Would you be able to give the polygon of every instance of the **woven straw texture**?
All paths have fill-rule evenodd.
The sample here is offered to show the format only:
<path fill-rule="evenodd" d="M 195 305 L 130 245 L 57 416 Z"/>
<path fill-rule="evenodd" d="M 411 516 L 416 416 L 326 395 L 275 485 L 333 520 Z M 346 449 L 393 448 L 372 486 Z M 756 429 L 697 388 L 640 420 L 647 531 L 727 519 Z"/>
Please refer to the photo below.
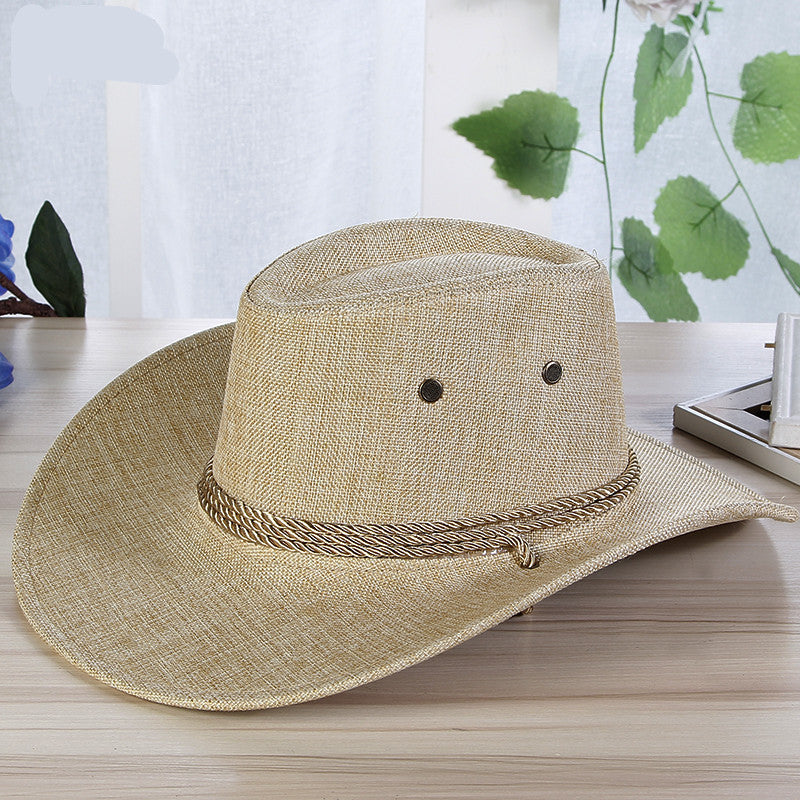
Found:
<path fill-rule="evenodd" d="M 214 468 L 215 480 L 233 497 L 285 516 L 356 523 L 452 518 L 521 506 L 602 485 L 622 473 L 628 458 L 614 314 L 607 271 L 598 261 L 582 251 L 535 236 L 490 225 L 424 220 L 358 227 L 300 246 L 256 278 L 242 296 Z M 421 381 L 436 377 L 445 389 L 440 401 L 427 405 L 416 394 Z M 564 377 L 550 386 L 540 376 L 543 366 L 554 359 L 563 365 Z"/>
<path fill-rule="evenodd" d="M 773 503 L 695 459 L 625 428 L 613 312 L 605 269 L 585 253 L 516 231 L 464 222 L 413 220 L 366 226 L 325 237 L 293 251 L 259 276 L 244 293 L 236 328 L 223 326 L 183 340 L 142 361 L 99 393 L 65 429 L 46 457 L 26 495 L 15 532 L 13 565 L 19 603 L 32 626 L 64 657 L 99 680 L 146 699 L 191 708 L 231 710 L 270 707 L 302 702 L 357 686 L 426 659 L 487 629 L 595 570 L 659 541 L 709 525 L 756 517 L 794 520 L 795 509 Z M 438 519 L 514 508 L 597 487 L 623 472 L 631 446 L 641 466 L 641 481 L 629 497 L 599 515 L 535 533 L 540 566 L 523 570 L 508 549 L 429 558 L 352 558 L 288 551 L 245 541 L 217 526 L 198 504 L 196 485 L 213 453 L 216 479 L 233 496 L 272 512 L 318 521 L 369 523 Z M 445 392 L 437 403 L 424 404 L 415 393 L 421 379 L 439 377 Z M 542 382 L 541 367 L 551 358 L 564 364 L 564 378 L 552 387 Z"/>

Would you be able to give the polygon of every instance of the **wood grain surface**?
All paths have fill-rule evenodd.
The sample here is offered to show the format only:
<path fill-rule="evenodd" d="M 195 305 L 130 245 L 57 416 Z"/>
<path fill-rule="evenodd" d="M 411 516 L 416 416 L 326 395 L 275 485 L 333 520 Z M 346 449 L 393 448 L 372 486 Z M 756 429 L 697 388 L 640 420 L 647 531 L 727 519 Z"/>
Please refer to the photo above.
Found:
<path fill-rule="evenodd" d="M 5 798 L 369 798 L 800 798 L 800 526 L 758 521 L 729 525 L 671 540 L 607 568 L 541 602 L 532 615 L 515 618 L 431 660 L 371 684 L 308 704 L 257 712 L 215 713 L 181 710 L 138 700 L 94 681 L 55 655 L 28 627 L 17 608 L 10 572 L 11 535 L 25 488 L 44 453 L 68 419 L 105 383 L 152 350 L 213 323 L 206 321 L 103 321 L 0 319 L 0 349 L 15 365 L 15 383 L 0 393 L 0 795 Z M 773 498 L 798 505 L 799 488 L 670 427 L 672 405 L 764 377 L 771 373 L 770 324 L 620 324 L 629 424 L 700 457 Z"/>

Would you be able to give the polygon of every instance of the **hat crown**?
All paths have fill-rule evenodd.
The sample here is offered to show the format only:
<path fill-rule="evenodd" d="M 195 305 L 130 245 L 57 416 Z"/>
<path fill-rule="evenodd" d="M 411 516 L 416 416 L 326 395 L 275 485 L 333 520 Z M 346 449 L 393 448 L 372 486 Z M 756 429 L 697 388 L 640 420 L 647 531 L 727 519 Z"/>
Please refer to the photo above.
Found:
<path fill-rule="evenodd" d="M 359 226 L 309 242 L 277 260 L 250 283 L 240 302 L 214 464 L 214 478 L 230 496 L 274 514 L 310 520 L 359 524 L 455 518 L 541 502 L 606 484 L 624 469 L 628 456 L 617 339 L 609 276 L 603 264 L 585 252 L 529 233 L 492 225 L 450 220 L 412 219 Z"/>

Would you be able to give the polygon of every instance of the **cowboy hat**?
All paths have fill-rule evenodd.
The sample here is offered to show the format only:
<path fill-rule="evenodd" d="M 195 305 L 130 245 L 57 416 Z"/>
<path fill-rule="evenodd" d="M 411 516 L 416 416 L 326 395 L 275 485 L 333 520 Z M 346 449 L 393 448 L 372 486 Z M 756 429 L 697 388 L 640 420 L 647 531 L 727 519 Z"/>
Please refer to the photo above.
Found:
<path fill-rule="evenodd" d="M 662 540 L 708 526 L 756 517 L 795 520 L 796 510 L 770 501 L 704 463 L 625 426 L 618 346 L 608 270 L 588 253 L 520 230 L 458 220 L 410 219 L 364 225 L 321 237 L 287 253 L 253 279 L 242 296 L 236 323 L 196 334 L 147 357 L 103 389 L 67 425 L 41 464 L 23 502 L 14 538 L 13 567 L 19 602 L 28 621 L 56 651 L 98 680 L 147 700 L 200 709 L 253 709 L 303 702 L 358 686 L 429 658 L 529 608 L 543 598 L 602 567 Z"/>

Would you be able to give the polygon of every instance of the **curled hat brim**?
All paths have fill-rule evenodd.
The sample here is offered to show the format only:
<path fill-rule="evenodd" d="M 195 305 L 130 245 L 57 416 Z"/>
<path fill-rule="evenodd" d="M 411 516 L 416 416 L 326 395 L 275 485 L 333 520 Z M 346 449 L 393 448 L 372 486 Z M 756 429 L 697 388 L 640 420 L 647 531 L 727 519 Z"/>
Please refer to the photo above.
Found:
<path fill-rule="evenodd" d="M 20 606 L 32 626 L 57 652 L 90 675 L 125 692 L 165 704 L 209 710 L 244 710 L 300 703 L 362 685 L 429 658 L 484 631 L 592 572 L 660 541 L 703 527 L 757 517 L 794 520 L 796 510 L 770 501 L 691 456 L 631 430 L 628 437 L 642 467 L 641 483 L 631 497 L 606 513 L 543 533 L 537 540 L 542 562 L 537 569 L 521 569 L 510 552 L 406 560 L 332 557 L 285 551 L 245 542 L 216 527 L 199 507 L 195 486 L 216 441 L 233 329 L 229 324 L 189 337 L 144 359 L 105 388 L 68 424 L 44 459 L 24 499 L 14 537 L 13 570 Z"/>

